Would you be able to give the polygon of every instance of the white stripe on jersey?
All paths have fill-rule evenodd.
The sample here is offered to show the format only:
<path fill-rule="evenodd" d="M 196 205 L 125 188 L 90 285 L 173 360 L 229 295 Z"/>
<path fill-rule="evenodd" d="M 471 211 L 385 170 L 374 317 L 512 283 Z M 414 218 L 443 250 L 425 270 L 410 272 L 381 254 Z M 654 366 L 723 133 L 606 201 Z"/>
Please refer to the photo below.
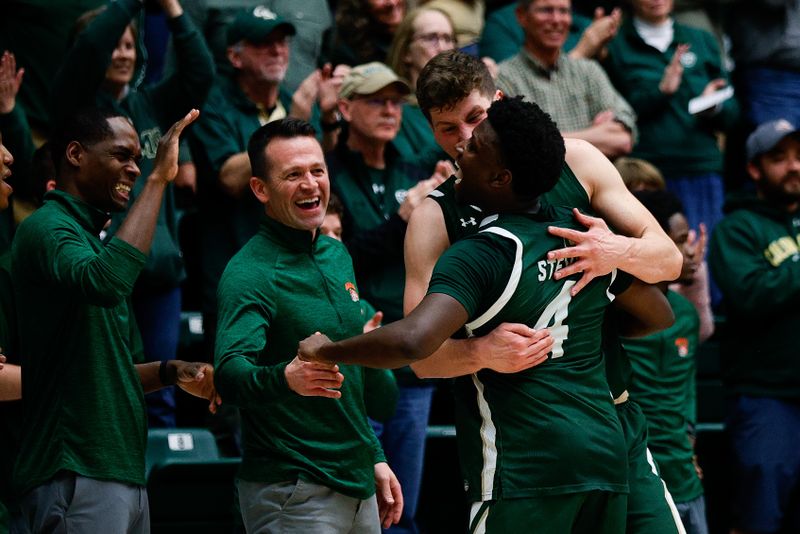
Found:
<path fill-rule="evenodd" d="M 606 294 L 609 300 L 609 302 L 613 302 L 615 298 L 615 294 L 611 293 L 610 289 L 614 282 L 617 276 L 617 269 L 615 268 L 610 272 L 611 278 L 609 282 L 608 287 L 606 290 Z"/>
<path fill-rule="evenodd" d="M 444 193 L 436 189 L 435 189 L 428 193 L 429 198 L 430 197 L 437 197 L 435 198 L 443 197 L 444 195 Z"/>
<path fill-rule="evenodd" d="M 482 444 L 483 466 L 481 470 L 481 500 L 488 500 L 492 499 L 493 493 L 494 479 L 497 466 L 496 429 L 492 419 L 492 414 L 489 405 L 484 396 L 484 387 L 478 378 L 476 374 L 471 374 L 472 380 L 477 390 L 477 402 L 482 421 L 480 432 Z"/>
<path fill-rule="evenodd" d="M 686 531 L 682 522 L 678 511 L 664 481 L 660 477 L 651 453 L 647 447 L 646 449 L 647 460 L 653 473 L 658 476 L 664 488 L 665 499 L 673 517 L 678 534 L 686 534 Z"/>
<path fill-rule="evenodd" d="M 471 534 L 485 534 L 486 530 L 486 524 L 490 507 L 486 506 L 481 516 L 475 524 L 473 530 L 471 530 Z M 474 503 L 471 507 L 469 518 L 469 525 L 473 525 L 476 516 L 480 509 L 484 505 L 484 501 Z"/>
<path fill-rule="evenodd" d="M 520 240 L 512 233 L 502 228 L 496 227 L 491 227 L 480 231 L 487 232 L 502 236 L 512 240 L 516 244 L 516 248 L 514 264 L 506 287 L 497 301 L 480 316 L 465 325 L 468 335 L 471 335 L 474 330 L 485 324 L 501 311 L 511 298 L 515 292 L 520 281 L 522 272 L 522 260 L 523 246 Z"/>

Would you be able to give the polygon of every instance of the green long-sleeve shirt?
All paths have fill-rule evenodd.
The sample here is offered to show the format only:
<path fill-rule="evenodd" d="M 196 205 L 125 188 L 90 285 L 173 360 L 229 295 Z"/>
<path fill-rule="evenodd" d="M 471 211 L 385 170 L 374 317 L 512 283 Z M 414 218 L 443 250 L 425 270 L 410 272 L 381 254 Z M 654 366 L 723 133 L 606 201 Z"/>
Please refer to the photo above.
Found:
<path fill-rule="evenodd" d="M 797 354 L 797 333 L 800 329 L 800 309 L 797 305 L 800 293 L 800 219 L 797 212 L 787 212 L 754 198 L 730 199 L 725 205 L 726 215 L 715 227 L 709 242 L 709 268 L 723 295 L 727 317 L 721 340 L 721 359 L 725 384 L 736 394 L 800 401 L 800 360 Z"/>
<path fill-rule="evenodd" d="M 144 178 L 152 172 L 159 140 L 172 124 L 193 108 L 200 108 L 205 100 L 213 82 L 214 69 L 212 58 L 201 36 L 186 15 L 166 20 L 172 34 L 177 58 L 175 72 L 157 84 L 142 88 L 130 87 L 129 91 L 120 101 L 101 88 L 112 53 L 125 29 L 139 12 L 143 4 L 137 0 L 119 0 L 111 3 L 79 36 L 67 56 L 54 84 L 54 117 L 60 117 L 82 106 L 93 105 L 113 110 L 131 119 L 138 133 L 143 158 L 139 163 L 142 177 L 134 185 L 129 205 L 133 204 L 144 186 Z M 147 263 L 141 278 L 141 284 L 150 289 L 161 290 L 177 287 L 185 276 L 182 257 L 178 243 L 177 216 L 173 186 L 169 185 L 165 193 Z M 114 214 L 109 232 L 112 236 L 122 223 L 127 213 Z"/>
<path fill-rule="evenodd" d="M 318 331 L 338 340 L 360 334 L 363 327 L 362 313 L 350 258 L 342 243 L 323 235 L 313 240 L 310 232 L 290 228 L 269 217 L 263 217 L 258 233 L 232 258 L 221 279 L 218 291 L 219 312 L 216 346 L 215 384 L 225 401 L 241 408 L 243 437 L 243 460 L 239 475 L 244 480 L 266 483 L 302 478 L 326 486 L 351 497 L 366 499 L 375 493 L 374 464 L 386 459 L 367 420 L 364 402 L 364 368 L 351 365 L 339 365 L 344 378 L 340 399 L 301 396 L 288 388 L 284 370 L 296 354 L 299 341 Z"/>
<path fill-rule="evenodd" d="M 715 132 L 732 126 L 740 113 L 735 98 L 726 101 L 719 112 L 711 117 L 692 116 L 688 111 L 688 103 L 691 98 L 699 96 L 710 81 L 717 78 L 727 79 L 727 73 L 721 65 L 721 57 L 715 37 L 707 32 L 674 23 L 674 39 L 664 53 L 645 43 L 639 35 L 632 21 L 628 20 L 621 27 L 617 36 L 608 46 L 609 54 L 605 66 L 613 83 L 635 110 L 638 117 L 639 137 L 632 154 L 653 163 L 668 177 L 722 172 L 722 158 Z M 686 43 L 692 47 L 682 58 L 683 73 L 681 83 L 674 95 L 666 95 L 658 88 L 664 72 L 678 45 Z"/>
<path fill-rule="evenodd" d="M 693 305 L 685 298 L 671 291 L 666 294 L 675 316 L 675 322 L 671 327 L 652 335 L 639 338 L 624 338 L 623 343 L 633 369 L 633 378 L 630 385 L 630 398 L 638 403 L 647 419 L 648 433 L 648 446 L 660 469 L 660 473 L 676 503 L 688 502 L 702 495 L 703 489 L 692 462 L 693 449 L 689 441 L 688 428 L 695 423 L 696 382 L 695 377 L 696 364 L 695 357 L 699 339 L 699 317 Z"/>
<path fill-rule="evenodd" d="M 44 205 L 19 226 L 12 249 L 11 275 L 15 293 L 19 336 L 19 354 L 25 354 L 23 380 L 25 426 L 22 439 L 22 451 L 15 472 L 15 483 L 21 493 L 47 481 L 61 470 L 72 471 L 87 477 L 143 485 L 146 421 L 142 386 L 134 365 L 141 357 L 141 342 L 129 302 L 129 295 L 145 261 L 144 253 L 116 237 L 104 246 L 97 236 L 108 219 L 107 214 L 62 191 L 46 193 Z"/>

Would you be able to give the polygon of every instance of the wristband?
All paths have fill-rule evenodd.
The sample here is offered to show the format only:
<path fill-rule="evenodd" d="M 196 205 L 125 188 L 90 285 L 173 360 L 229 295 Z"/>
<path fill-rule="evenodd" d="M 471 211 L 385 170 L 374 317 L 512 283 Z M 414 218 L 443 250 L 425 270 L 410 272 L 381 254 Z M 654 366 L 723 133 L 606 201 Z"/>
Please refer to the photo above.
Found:
<path fill-rule="evenodd" d="M 169 360 L 163 360 L 160 364 L 158 373 L 160 381 L 162 385 L 167 386 L 174 385 L 175 381 L 170 379 L 168 376 L 168 368 Z"/>

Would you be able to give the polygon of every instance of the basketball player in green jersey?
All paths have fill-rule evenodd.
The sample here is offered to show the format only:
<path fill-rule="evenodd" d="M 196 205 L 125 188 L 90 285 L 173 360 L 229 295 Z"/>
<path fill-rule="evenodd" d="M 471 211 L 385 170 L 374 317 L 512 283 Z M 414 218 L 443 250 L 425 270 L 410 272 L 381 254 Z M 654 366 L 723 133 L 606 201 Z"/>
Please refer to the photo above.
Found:
<path fill-rule="evenodd" d="M 517 98 L 495 101 L 469 141 L 459 144 L 457 161 L 462 179 L 455 192 L 460 201 L 478 205 L 487 216 L 479 224 L 481 230 L 454 243 L 437 262 L 426 297 L 406 318 L 366 335 L 333 343 L 321 334 L 301 341 L 299 355 L 303 359 L 394 367 L 425 358 L 463 326 L 468 336 L 482 336 L 507 320 L 539 329 L 549 326 L 554 341 L 549 359 L 538 366 L 515 374 L 484 370 L 456 379 L 457 440 L 467 495 L 473 503 L 470 520 L 471 532 L 518 532 L 526 528 L 545 533 L 623 533 L 626 525 L 627 463 L 625 440 L 607 385 L 601 348 L 601 333 L 604 311 L 613 298 L 615 272 L 597 277 L 575 296 L 571 293 L 580 275 L 555 278 L 556 269 L 570 260 L 548 260 L 549 251 L 568 242 L 547 232 L 553 223 L 570 229 L 578 226 L 569 210 L 554 208 L 540 196 L 558 181 L 564 155 L 564 143 L 553 121 L 537 106 Z M 627 310 L 642 314 L 641 305 L 623 293 L 618 298 Z"/>
<path fill-rule="evenodd" d="M 589 228 L 584 233 L 566 229 L 553 231 L 576 242 L 576 246 L 554 252 L 552 259 L 576 256 L 576 261 L 561 269 L 563 276 L 583 271 L 583 276 L 573 288 L 574 293 L 595 276 L 619 268 L 647 282 L 675 279 L 683 263 L 680 253 L 652 216 L 626 189 L 613 165 L 593 146 L 581 140 L 565 139 L 566 155 L 558 183 L 544 196 L 553 205 L 579 209 L 583 214 L 598 214 L 602 219 L 576 213 L 576 220 Z M 607 377 L 628 445 L 630 493 L 628 504 L 628 533 L 681 534 L 683 529 L 671 498 L 656 471 L 646 447 L 646 422 L 637 404 L 626 401 L 631 369 L 617 339 L 616 317 L 609 316 L 604 332 Z M 458 51 L 449 51 L 434 57 L 423 70 L 417 84 L 419 106 L 429 119 L 437 142 L 449 155 L 456 157 L 456 144 L 469 138 L 473 129 L 485 118 L 487 108 L 500 94 L 482 62 Z M 404 309 L 407 313 L 417 305 L 426 291 L 433 267 L 444 250 L 462 236 L 475 231 L 474 221 L 481 221 L 482 215 L 472 206 L 459 206 L 453 199 L 453 180 L 448 180 L 416 209 L 409 223 L 405 245 L 406 279 Z M 535 331 L 518 324 L 501 324 L 487 336 L 465 340 L 450 339 L 432 356 L 411 366 L 420 377 L 454 377 L 488 368 L 503 372 L 512 372 L 530 367 L 542 361 L 542 352 L 550 341 L 543 330 Z M 611 234 L 603 219 L 607 220 L 621 235 Z"/>

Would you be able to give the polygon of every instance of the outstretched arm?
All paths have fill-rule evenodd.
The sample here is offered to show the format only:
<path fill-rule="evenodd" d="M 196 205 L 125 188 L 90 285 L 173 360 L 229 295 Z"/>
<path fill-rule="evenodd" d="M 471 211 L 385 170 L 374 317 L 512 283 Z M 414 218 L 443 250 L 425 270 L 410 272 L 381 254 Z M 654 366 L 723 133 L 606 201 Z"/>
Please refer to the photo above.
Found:
<path fill-rule="evenodd" d="M 467 310 L 454 298 L 444 294 L 434 293 L 426 296 L 419 305 L 405 318 L 365 334 L 336 342 L 332 342 L 325 336 L 319 333 L 311 336 L 300 342 L 298 355 L 301 359 L 309 361 L 336 362 L 358 364 L 366 367 L 395 368 L 401 367 L 430 355 L 468 320 Z"/>
<path fill-rule="evenodd" d="M 575 262 L 561 269 L 557 274 L 558 279 L 577 272 L 583 272 L 583 276 L 573 288 L 573 296 L 595 277 L 607 274 L 616 267 L 648 283 L 673 280 L 680 274 L 682 263 L 681 253 L 649 212 L 626 188 L 613 164 L 589 143 L 573 139 L 566 139 L 568 164 L 587 191 L 593 208 L 602 219 L 587 216 L 576 213 L 576 218 L 589 229 L 584 233 L 554 227 L 549 230 L 552 234 L 571 240 L 577 245 L 549 252 L 548 259 L 577 258 Z M 617 233 L 611 232 L 605 222 L 609 224 Z"/>
<path fill-rule="evenodd" d="M 503 323 L 487 335 L 479 338 L 463 339 L 448 339 L 430 356 L 410 364 L 413 370 L 420 378 L 441 378 L 468 375 L 485 368 L 505 373 L 516 372 L 532 367 L 545 360 L 552 346 L 552 339 L 546 330 L 538 332 L 523 324 Z M 405 252 L 406 279 L 404 298 L 404 312 L 407 316 L 420 302 L 426 293 L 436 261 L 450 245 L 441 209 L 433 199 L 428 198 L 413 212 L 409 222 L 405 240 Z"/>

